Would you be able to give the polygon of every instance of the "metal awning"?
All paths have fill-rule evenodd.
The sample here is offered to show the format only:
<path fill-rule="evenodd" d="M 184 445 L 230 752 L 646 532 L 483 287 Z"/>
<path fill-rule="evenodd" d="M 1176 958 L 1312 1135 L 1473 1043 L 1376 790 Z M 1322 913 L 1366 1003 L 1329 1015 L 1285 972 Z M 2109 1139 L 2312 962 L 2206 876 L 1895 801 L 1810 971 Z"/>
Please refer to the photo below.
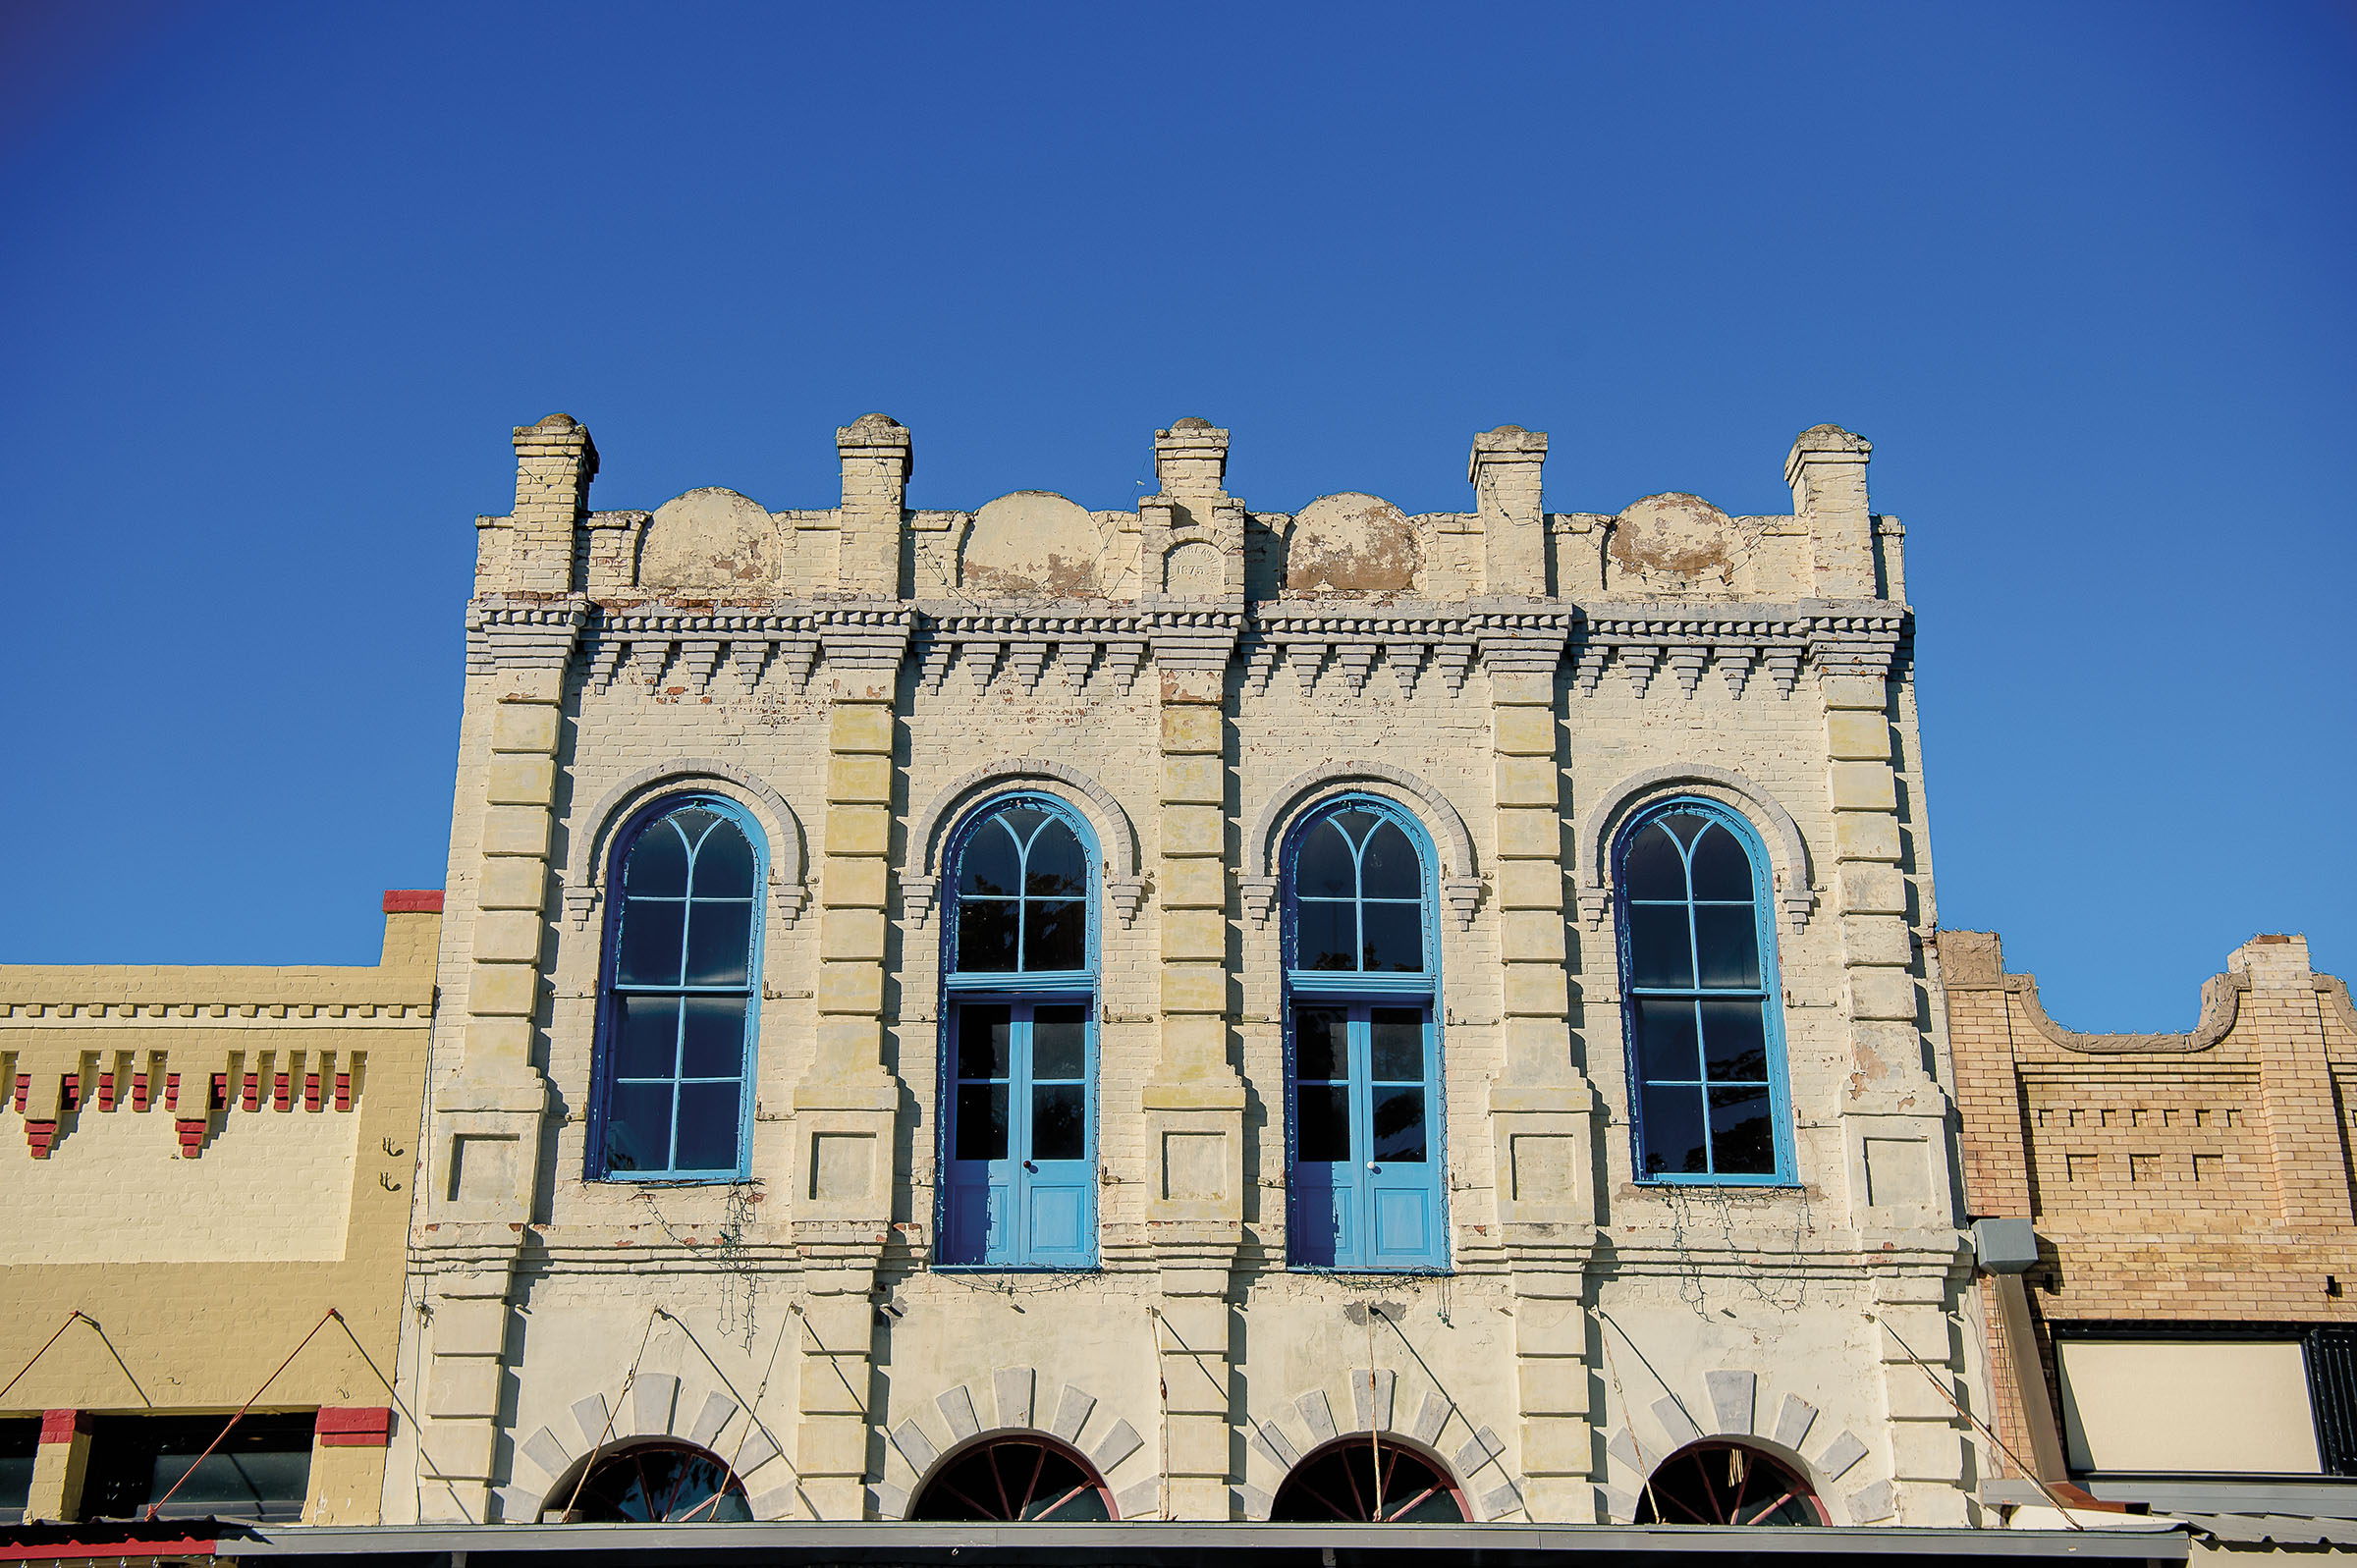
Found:
<path fill-rule="evenodd" d="M 537 1525 L 328 1527 L 250 1526 L 216 1546 L 222 1558 L 343 1560 L 376 1557 L 479 1568 L 486 1559 L 514 1557 L 543 1568 L 573 1563 L 609 1565 L 716 1564 L 809 1565 L 832 1564 L 1042 1564 L 1225 1565 L 1233 1561 L 1343 1568 L 1446 1558 L 1486 1568 L 1534 1568 L 1574 1553 L 1603 1564 L 1623 1562 L 1661 1568 L 1669 1557 L 1773 1558 L 1785 1568 L 1867 1557 L 1904 1557 L 1924 1564 L 1974 1559 L 2183 1563 L 2190 1539 L 2181 1531 L 2132 1533 L 1861 1527 L 1766 1527 L 1551 1525 L 1323 1525 L 1226 1523 L 1018 1524 L 794 1522 L 685 1525 Z"/>

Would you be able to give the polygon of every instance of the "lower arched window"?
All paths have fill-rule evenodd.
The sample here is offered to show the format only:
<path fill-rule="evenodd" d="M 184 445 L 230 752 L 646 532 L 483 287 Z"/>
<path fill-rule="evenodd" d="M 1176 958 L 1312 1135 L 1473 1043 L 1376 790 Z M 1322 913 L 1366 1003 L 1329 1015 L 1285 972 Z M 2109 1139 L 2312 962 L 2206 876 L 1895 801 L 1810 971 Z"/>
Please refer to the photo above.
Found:
<path fill-rule="evenodd" d="M 1111 1493 L 1095 1468 L 1075 1450 L 1043 1434 L 1025 1433 L 987 1439 L 954 1456 L 937 1470 L 912 1503 L 908 1518 L 922 1521 L 1070 1522 L 1108 1521 L 1115 1518 Z"/>
<path fill-rule="evenodd" d="M 608 1451 L 590 1462 L 587 1473 L 562 1494 L 563 1520 L 568 1523 L 668 1523 L 745 1522 L 752 1518 L 742 1485 L 724 1460 L 697 1445 L 676 1442 L 654 1441 Z"/>
<path fill-rule="evenodd" d="M 1825 1512 L 1806 1483 L 1790 1465 L 1749 1444 L 1707 1439 L 1672 1454 L 1646 1481 L 1635 1523 L 1769 1526 L 1813 1526 L 1827 1523 Z"/>
<path fill-rule="evenodd" d="M 1461 1492 L 1443 1465 L 1394 1440 L 1371 1433 L 1343 1438 L 1312 1452 L 1289 1472 L 1275 1497 L 1270 1520 L 1282 1523 L 1463 1523 L 1469 1518 Z"/>

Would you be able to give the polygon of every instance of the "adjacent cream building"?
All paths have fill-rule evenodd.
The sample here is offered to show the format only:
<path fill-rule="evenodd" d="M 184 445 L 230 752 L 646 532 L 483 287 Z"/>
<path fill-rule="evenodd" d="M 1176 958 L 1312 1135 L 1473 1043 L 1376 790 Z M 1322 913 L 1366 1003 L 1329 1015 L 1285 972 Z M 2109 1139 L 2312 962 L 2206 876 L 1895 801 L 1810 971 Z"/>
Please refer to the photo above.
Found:
<path fill-rule="evenodd" d="M 1546 435 L 1507 426 L 1473 438 L 1466 511 L 1417 515 L 1354 492 L 1275 514 L 1226 489 L 1229 431 L 1187 418 L 1153 436 L 1159 490 L 1122 513 L 1024 491 L 963 511 L 910 510 L 911 433 L 874 413 L 839 431 L 841 505 L 795 511 L 705 488 L 645 511 L 591 511 L 594 444 L 564 414 L 518 431 L 515 509 L 480 520 L 466 692 L 401 1377 L 422 1423 L 391 1445 L 385 1517 L 482 1522 L 610 1518 L 1608 1521 L 1700 1517 L 1951 1526 L 1975 1523 L 1982 1346 L 1957 1189 L 1945 1013 L 1923 938 L 1935 917 L 1898 522 L 1869 510 L 1866 440 L 1820 425 L 1791 446 L 1791 514 L 1731 517 L 1695 495 L 1653 495 L 1611 514 L 1549 508 Z"/>
<path fill-rule="evenodd" d="M 0 1527 L 28 1521 L 137 1521 L 154 1511 L 166 1539 L 205 1535 L 168 1523 L 220 1516 L 314 1526 L 376 1524 L 394 1417 L 393 1362 L 402 1334 L 403 1275 L 443 895 L 434 891 L 386 892 L 382 959 L 372 967 L 0 966 L 0 1324 L 9 1382 L 0 1394 Z M 137 1532 L 78 1536 L 123 1556 Z"/>

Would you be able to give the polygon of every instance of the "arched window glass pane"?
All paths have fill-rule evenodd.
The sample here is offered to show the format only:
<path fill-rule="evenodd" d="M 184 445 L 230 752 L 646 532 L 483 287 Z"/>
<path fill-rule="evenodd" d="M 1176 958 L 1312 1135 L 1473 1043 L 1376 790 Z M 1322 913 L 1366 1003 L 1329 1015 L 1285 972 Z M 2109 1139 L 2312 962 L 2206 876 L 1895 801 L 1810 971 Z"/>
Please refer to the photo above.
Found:
<path fill-rule="evenodd" d="M 1361 859 L 1361 893 L 1368 898 L 1422 899 L 1424 880 L 1421 862 L 1406 835 L 1394 822 L 1379 823 L 1367 838 Z"/>
<path fill-rule="evenodd" d="M 1300 900 L 1297 909 L 1296 968 L 1326 972 L 1350 971 L 1358 969 L 1357 906 L 1353 902 L 1339 900 Z"/>
<path fill-rule="evenodd" d="M 1683 900 L 1687 892 L 1684 860 L 1678 846 L 1666 828 L 1656 823 L 1645 828 L 1632 838 L 1623 863 L 1622 884 L 1632 900 Z"/>
<path fill-rule="evenodd" d="M 675 825 L 659 824 L 640 835 L 626 861 L 625 890 L 627 893 L 684 897 L 686 890 L 687 863 L 686 840 Z"/>
<path fill-rule="evenodd" d="M 1339 1440 L 1311 1453 L 1288 1473 L 1277 1491 L 1270 1517 L 1276 1523 L 1424 1524 L 1461 1524 L 1469 1517 L 1458 1488 L 1444 1470 L 1410 1449 L 1376 1436 L 1359 1435 Z"/>
<path fill-rule="evenodd" d="M 1087 889 L 1087 865 L 1078 837 L 1063 822 L 1051 820 L 1040 827 L 1031 841 L 1025 861 L 1024 891 L 1027 895 L 1063 898 L 1084 898 Z"/>
<path fill-rule="evenodd" d="M 754 891 L 753 879 L 755 858 L 749 841 L 735 824 L 724 819 L 714 822 L 695 848 L 691 894 L 697 897 L 750 897 Z"/>
<path fill-rule="evenodd" d="M 1079 970 L 1085 964 L 1086 905 L 1084 900 L 1026 900 L 1024 914 L 1023 970 L 1039 972 Z"/>
<path fill-rule="evenodd" d="M 1356 896 L 1357 885 L 1352 847 L 1337 821 L 1330 819 L 1312 828 L 1303 839 L 1296 864 L 1296 895 L 1303 898 L 1350 898 Z"/>
<path fill-rule="evenodd" d="M 683 971 L 686 911 L 685 899 L 633 896 L 626 897 L 621 915 L 618 980 L 629 984 L 658 986 L 679 984 Z"/>
<path fill-rule="evenodd" d="M 936 1521 L 1084 1523 L 1111 1520 L 1110 1493 L 1089 1462 L 1058 1441 L 1034 1435 L 991 1438 L 950 1460 L 926 1485 L 907 1512 L 911 1520 Z"/>
<path fill-rule="evenodd" d="M 1672 904 L 1632 904 L 1629 910 L 1629 942 L 1633 984 L 1646 987 L 1692 988 L 1695 970 L 1692 949 L 1690 909 L 1682 901 Z"/>
<path fill-rule="evenodd" d="M 1040 807 L 1012 802 L 992 812 L 965 836 L 958 857 L 955 972 L 966 974 L 1079 971 L 1087 968 L 1090 937 L 1088 850 L 1070 823 Z"/>
<path fill-rule="evenodd" d="M 698 899 L 690 901 L 685 985 L 696 987 L 721 986 L 736 987 L 744 984 L 749 966 L 752 910 L 750 899 L 721 901 Z"/>
<path fill-rule="evenodd" d="M 596 1459 L 577 1487 L 560 1492 L 569 1505 L 562 1517 L 568 1523 L 660 1523 L 747 1522 L 752 1518 L 742 1486 L 725 1461 L 702 1448 L 662 1442 L 635 1446 Z"/>
<path fill-rule="evenodd" d="M 1425 968 L 1421 903 L 1383 903 L 1370 900 L 1362 906 L 1362 969 L 1371 972 L 1417 973 Z"/>
<path fill-rule="evenodd" d="M 752 838 L 731 809 L 699 802 L 675 807 L 644 824 L 624 850 L 610 966 L 601 1002 L 597 1133 L 591 1144 L 594 1175 L 729 1176 L 740 1171 L 759 926 L 760 856 Z"/>
<path fill-rule="evenodd" d="M 1770 941 L 1755 848 L 1730 820 L 1700 804 L 1675 807 L 1633 825 L 1621 841 L 1617 878 L 1621 891 L 1622 951 L 1641 1175 L 1648 1179 L 1763 1179 L 1780 1174 L 1779 1082 Z"/>
<path fill-rule="evenodd" d="M 967 841 L 961 854 L 959 890 L 961 895 L 1014 896 L 1020 890 L 1020 847 L 1005 818 L 995 818 L 981 825 Z"/>
<path fill-rule="evenodd" d="M 1694 843 L 1692 854 L 1693 894 L 1697 900 L 1750 903 L 1754 896 L 1753 865 L 1738 840 L 1723 828 L 1714 825 L 1706 829 Z"/>

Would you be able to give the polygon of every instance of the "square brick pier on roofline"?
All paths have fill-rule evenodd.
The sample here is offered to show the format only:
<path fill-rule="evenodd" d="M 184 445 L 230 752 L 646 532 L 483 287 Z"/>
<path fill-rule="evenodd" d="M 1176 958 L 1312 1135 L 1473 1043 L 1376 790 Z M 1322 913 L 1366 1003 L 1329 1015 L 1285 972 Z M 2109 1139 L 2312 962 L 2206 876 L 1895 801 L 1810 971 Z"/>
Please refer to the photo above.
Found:
<path fill-rule="evenodd" d="M 2357 1514 L 2357 1503 L 2282 1487 L 2284 1477 L 2357 1475 L 2357 1300 L 2344 1287 L 2357 1273 L 2347 1117 L 2357 1080 L 2357 1022 L 2344 981 L 2313 972 L 2302 937 L 2263 934 L 2237 948 L 2202 989 L 2199 1020 L 2186 1034 L 2088 1034 L 2057 1025 L 2043 1009 L 2034 977 L 2006 972 L 1997 936 L 1947 930 L 1938 935 L 1959 1096 L 1968 1209 L 1983 1219 L 1984 1299 L 2001 1430 L 2024 1465 L 2052 1482 L 2074 1478 L 2098 1493 L 2198 1511 Z"/>
<path fill-rule="evenodd" d="M 1314 1449 L 1359 1433 L 1425 1456 L 1478 1519 L 1628 1520 L 1664 1457 L 1708 1433 L 1785 1462 L 1837 1522 L 1966 1523 L 1972 1474 L 1957 1414 L 1904 1351 L 1973 1403 L 1981 1348 L 1953 1323 L 1965 1281 L 1948 1134 L 1945 1025 L 1916 938 L 1933 916 L 1898 524 L 1867 509 L 1868 443 L 1828 425 L 1802 433 L 1786 460 L 1791 514 L 1737 518 L 1689 494 L 1650 496 L 1613 514 L 1546 510 L 1547 436 L 1508 426 L 1473 438 L 1470 511 L 1415 516 L 1355 492 L 1276 514 L 1226 491 L 1229 432 L 1192 418 L 1154 435 L 1159 491 L 1121 513 L 1027 490 L 964 512 L 909 508 L 912 438 L 881 414 L 839 429 L 842 505 L 787 512 L 706 488 L 647 511 L 589 511 L 596 448 L 571 418 L 518 429 L 515 511 L 479 521 L 424 1182 L 411 1239 L 429 1309 L 416 1325 L 417 1399 L 450 1489 L 391 1479 L 387 1507 L 513 1521 L 567 1507 L 593 1449 L 660 1434 L 731 1460 L 756 1518 L 902 1518 L 957 1449 L 999 1428 L 1064 1441 L 1100 1472 L 1119 1518 L 1260 1519 Z M 944 1268 L 945 1063 L 961 835 L 1008 790 L 1064 813 L 1091 838 L 1087 1155 L 1082 1269 Z M 1415 830 L 1426 885 L 1430 1220 L 1409 1269 L 1322 1270 L 1290 1186 L 1288 836 L 1345 796 Z M 1732 1180 L 1666 1180 L 1637 1166 L 1614 847 L 1647 811 L 1688 799 L 1746 842 L 1767 975 L 1750 1006 L 1774 1102 Z M 696 800 L 759 841 L 753 951 L 738 1168 L 646 1179 L 613 1160 L 618 859 L 643 824 Z"/>
<path fill-rule="evenodd" d="M 151 1503 L 145 1472 L 122 1489 L 164 1425 L 188 1416 L 206 1441 L 334 1307 L 351 1332 L 330 1322 L 255 1403 L 259 1416 L 307 1420 L 307 1490 L 267 1500 L 315 1524 L 376 1523 L 391 1427 L 388 1388 L 399 1320 L 442 892 L 387 892 L 382 960 L 374 967 L 0 966 L 0 1162 L 9 1166 L 0 1213 L 0 1361 L 26 1369 L 0 1404 L 0 1424 L 39 1425 L 27 1518 L 83 1519 L 85 1481 L 97 1476 L 115 1507 Z M 210 1505 L 235 1518 L 243 1504 L 225 1496 Z"/>

